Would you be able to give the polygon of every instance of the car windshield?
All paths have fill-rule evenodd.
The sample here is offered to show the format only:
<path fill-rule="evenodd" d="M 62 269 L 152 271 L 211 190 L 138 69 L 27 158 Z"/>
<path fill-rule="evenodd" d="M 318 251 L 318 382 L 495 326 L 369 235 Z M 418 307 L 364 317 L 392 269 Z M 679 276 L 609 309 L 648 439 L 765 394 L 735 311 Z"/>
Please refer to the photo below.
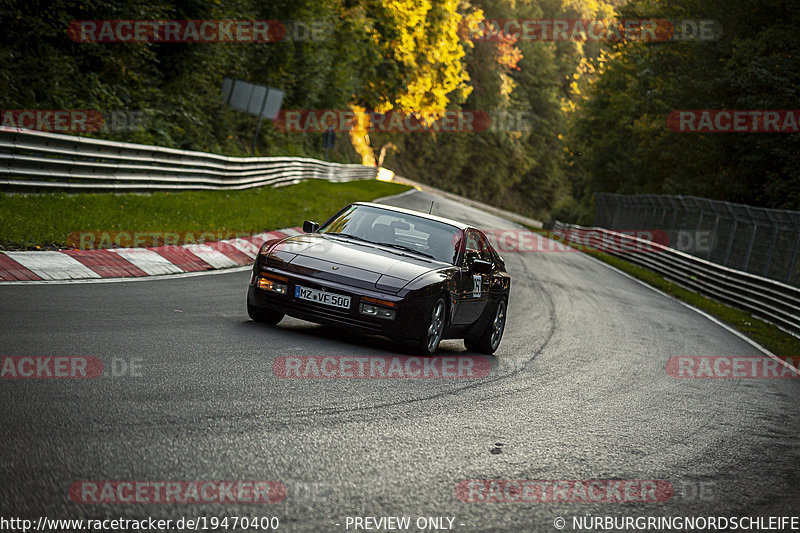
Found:
<path fill-rule="evenodd" d="M 320 228 L 319 232 L 372 243 L 390 246 L 396 249 L 418 254 L 453 265 L 456 259 L 459 239 L 461 232 L 457 227 L 444 223 L 409 214 L 362 205 L 353 205 Z"/>

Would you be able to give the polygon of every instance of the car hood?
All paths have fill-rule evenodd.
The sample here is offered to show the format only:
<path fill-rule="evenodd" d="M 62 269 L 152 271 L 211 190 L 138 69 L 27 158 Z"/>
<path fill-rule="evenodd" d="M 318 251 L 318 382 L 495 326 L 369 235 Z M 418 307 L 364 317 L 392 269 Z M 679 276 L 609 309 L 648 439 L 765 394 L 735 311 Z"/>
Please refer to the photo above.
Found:
<path fill-rule="evenodd" d="M 450 266 L 443 263 L 418 257 L 413 254 L 389 249 L 375 245 L 321 234 L 303 234 L 283 240 L 271 250 L 268 259 L 268 264 L 290 272 L 368 289 L 396 293 L 411 281 L 428 272 Z"/>

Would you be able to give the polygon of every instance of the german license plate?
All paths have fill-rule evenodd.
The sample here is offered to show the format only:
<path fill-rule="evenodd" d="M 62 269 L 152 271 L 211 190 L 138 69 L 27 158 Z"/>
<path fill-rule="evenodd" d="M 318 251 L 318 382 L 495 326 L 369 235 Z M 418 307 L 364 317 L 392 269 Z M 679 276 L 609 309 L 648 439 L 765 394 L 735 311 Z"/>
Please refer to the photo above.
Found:
<path fill-rule="evenodd" d="M 295 288 L 295 296 L 296 298 L 321 304 L 341 308 L 349 309 L 351 298 L 348 296 L 344 296 L 337 294 L 304 287 L 298 285 Z"/>

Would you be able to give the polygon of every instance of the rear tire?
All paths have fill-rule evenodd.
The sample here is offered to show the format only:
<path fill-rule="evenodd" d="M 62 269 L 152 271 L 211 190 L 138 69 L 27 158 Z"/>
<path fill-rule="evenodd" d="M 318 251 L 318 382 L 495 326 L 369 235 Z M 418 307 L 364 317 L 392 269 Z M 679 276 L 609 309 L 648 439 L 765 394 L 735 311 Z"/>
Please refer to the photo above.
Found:
<path fill-rule="evenodd" d="M 470 336 L 465 339 L 465 347 L 470 351 L 491 355 L 497 350 L 502 339 L 506 320 L 507 310 L 507 305 L 505 297 L 498 302 L 493 311 L 492 320 L 487 324 L 482 332 L 476 337 Z"/>
<path fill-rule="evenodd" d="M 435 302 L 431 308 L 428 325 L 422 338 L 417 343 L 416 350 L 423 355 L 434 355 L 438 349 L 439 345 L 442 338 L 446 323 L 446 306 L 444 298 L 439 297 Z"/>
<path fill-rule="evenodd" d="M 249 317 L 254 321 L 271 325 L 275 325 L 283 319 L 284 313 L 268 309 L 262 309 L 254 307 L 248 303 L 247 309 Z"/>

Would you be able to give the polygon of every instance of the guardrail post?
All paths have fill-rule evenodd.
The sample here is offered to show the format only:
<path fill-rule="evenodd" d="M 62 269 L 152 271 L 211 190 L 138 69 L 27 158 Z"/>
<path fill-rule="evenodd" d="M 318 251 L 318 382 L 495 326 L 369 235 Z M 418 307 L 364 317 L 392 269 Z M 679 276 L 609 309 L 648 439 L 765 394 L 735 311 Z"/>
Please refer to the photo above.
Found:
<path fill-rule="evenodd" d="M 758 224 L 754 222 L 753 228 L 748 246 L 744 263 L 741 269 L 742 270 L 747 272 L 754 242 L 756 234 L 758 228 Z"/>
<path fill-rule="evenodd" d="M 717 242 L 716 233 L 718 229 L 718 226 L 720 218 L 719 214 L 715 214 L 715 219 L 711 235 L 711 241 L 706 255 L 706 259 L 709 260 L 711 259 L 712 250 L 715 248 Z"/>
<path fill-rule="evenodd" d="M 792 255 L 791 255 L 788 268 L 784 280 L 787 283 L 791 283 L 791 277 L 800 247 L 800 230 L 798 230 L 796 234 L 795 241 L 793 247 Z"/>
<path fill-rule="evenodd" d="M 768 252 L 763 271 L 763 276 L 768 277 L 770 265 L 774 250 L 776 244 L 779 231 L 779 227 L 776 225 L 774 228 L 772 238 L 769 247 Z"/>
<path fill-rule="evenodd" d="M 609 225 L 612 228 L 617 228 L 618 220 L 621 215 L 621 208 L 620 203 L 621 201 L 619 195 L 614 195 L 613 200 L 613 216 Z"/>
<path fill-rule="evenodd" d="M 724 202 L 723 206 L 724 205 L 728 212 L 732 221 L 733 221 L 733 225 L 730 231 L 730 235 L 724 258 L 722 264 L 725 266 L 730 266 L 730 256 L 738 227 L 738 219 L 734 211 L 731 206 L 728 202 Z"/>
<path fill-rule="evenodd" d="M 725 266 L 729 266 L 730 262 L 730 256 L 732 249 L 734 239 L 738 228 L 737 229 L 738 224 L 738 220 L 734 218 L 733 221 L 733 225 L 728 242 L 724 259 L 722 264 Z"/>

